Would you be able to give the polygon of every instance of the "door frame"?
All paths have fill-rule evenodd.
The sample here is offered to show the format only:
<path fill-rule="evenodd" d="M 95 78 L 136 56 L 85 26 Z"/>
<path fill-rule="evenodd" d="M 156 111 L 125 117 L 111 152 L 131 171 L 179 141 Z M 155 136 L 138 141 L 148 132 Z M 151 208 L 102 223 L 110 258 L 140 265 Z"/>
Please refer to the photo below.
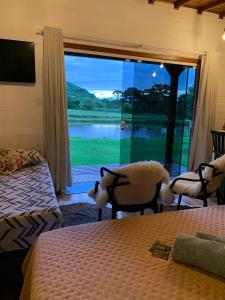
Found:
<path fill-rule="evenodd" d="M 68 55 L 72 55 L 96 57 L 108 59 L 129 60 L 129 61 L 140 62 L 143 58 L 143 62 L 156 63 L 163 62 L 173 64 L 184 64 L 188 66 L 196 65 L 196 72 L 195 81 L 193 111 L 192 125 L 191 138 L 193 132 L 196 109 L 197 97 L 199 86 L 201 63 L 201 55 L 197 58 L 186 57 L 174 55 L 157 54 L 153 53 L 138 51 L 113 48 L 98 46 L 83 44 L 64 42 L 64 53 Z M 169 164 L 173 162 L 172 161 L 173 143 L 169 139 L 167 131 L 165 155 L 165 162 Z M 170 139 L 173 132 L 174 134 L 174 122 L 168 122 L 167 129 L 170 133 Z M 176 101 L 173 101 L 171 109 L 174 111 L 176 107 Z M 173 119 L 175 118 L 175 114 L 173 114 Z"/>

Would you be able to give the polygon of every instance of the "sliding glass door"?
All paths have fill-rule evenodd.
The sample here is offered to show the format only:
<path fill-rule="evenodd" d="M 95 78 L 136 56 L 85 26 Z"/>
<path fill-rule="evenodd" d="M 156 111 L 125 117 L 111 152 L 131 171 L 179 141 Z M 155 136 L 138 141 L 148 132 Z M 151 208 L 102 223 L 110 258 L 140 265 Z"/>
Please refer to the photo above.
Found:
<path fill-rule="evenodd" d="M 169 85 L 169 76 L 163 64 L 154 64 L 142 62 L 129 62 L 124 65 L 123 95 L 122 119 L 126 118 L 126 112 L 124 108 L 129 108 L 130 114 L 129 124 L 130 132 L 130 143 L 129 156 L 130 162 L 133 162 L 143 160 L 151 160 L 164 161 L 165 157 L 166 138 L 167 134 L 168 110 L 168 101 L 170 88 Z M 121 143 L 121 161 L 124 161 L 125 154 L 124 151 L 123 143 Z M 128 85 L 127 77 L 132 77 L 132 82 L 130 80 Z M 130 65 L 132 65 L 132 73 L 129 73 L 127 69 L 131 69 Z"/>
<path fill-rule="evenodd" d="M 88 187 L 97 179 L 96 171 L 99 175 L 99 167 L 103 165 L 112 168 L 117 165 L 146 160 L 156 160 L 162 162 L 169 170 L 173 164 L 177 166 L 176 175 L 180 170 L 181 166 L 187 166 L 189 149 L 190 134 L 193 111 L 193 97 L 195 77 L 195 68 L 176 64 L 134 61 L 95 56 L 79 55 L 70 53 L 65 55 L 67 97 L 68 101 L 68 116 L 72 166 L 79 171 L 76 175 L 74 181 L 79 179 L 90 183 Z"/>
<path fill-rule="evenodd" d="M 187 167 L 189 151 L 190 134 L 193 112 L 195 73 L 195 68 L 174 64 L 151 63 L 141 62 L 125 62 L 123 70 L 123 86 L 121 116 L 130 132 L 129 141 L 121 139 L 121 162 L 134 162 L 142 160 L 156 160 L 162 162 L 167 167 L 169 171 L 173 169 L 173 175 L 177 175 L 182 167 Z M 126 148 L 129 143 L 129 149 Z M 127 113 L 129 110 L 129 118 Z"/>

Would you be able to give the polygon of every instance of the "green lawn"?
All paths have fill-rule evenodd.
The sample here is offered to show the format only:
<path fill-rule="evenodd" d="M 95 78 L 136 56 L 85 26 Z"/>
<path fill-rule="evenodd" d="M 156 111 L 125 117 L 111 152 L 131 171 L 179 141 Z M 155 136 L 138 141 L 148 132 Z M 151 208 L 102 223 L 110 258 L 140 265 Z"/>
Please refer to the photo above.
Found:
<path fill-rule="evenodd" d="M 165 138 L 159 138 L 149 139 L 140 138 L 132 139 L 126 139 L 118 140 L 105 138 L 99 139 L 101 138 L 70 138 L 70 142 L 71 160 L 73 166 L 92 165 L 102 165 L 111 164 L 128 163 L 133 161 L 144 160 L 163 160 L 164 156 L 165 148 Z M 183 151 L 182 162 L 183 166 L 187 164 L 188 156 L 188 152 Z M 189 143 L 188 139 L 186 139 L 183 147 L 187 148 Z"/>
<path fill-rule="evenodd" d="M 147 113 L 135 114 L 129 114 L 118 111 L 117 112 L 113 111 L 101 111 L 81 110 L 69 109 L 67 110 L 68 114 L 68 122 L 71 123 L 103 123 L 107 124 L 112 123 L 117 124 L 122 120 L 120 119 L 125 120 L 129 123 L 133 120 L 138 123 L 155 122 L 160 123 L 158 122 L 166 121 L 167 117 L 163 115 L 159 115 Z"/>

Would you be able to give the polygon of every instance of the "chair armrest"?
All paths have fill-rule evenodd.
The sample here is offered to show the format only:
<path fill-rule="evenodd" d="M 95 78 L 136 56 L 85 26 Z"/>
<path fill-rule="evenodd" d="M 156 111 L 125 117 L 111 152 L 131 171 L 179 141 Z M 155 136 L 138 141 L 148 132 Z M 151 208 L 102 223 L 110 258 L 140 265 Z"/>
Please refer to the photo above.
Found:
<path fill-rule="evenodd" d="M 101 182 L 97 181 L 95 183 L 95 193 L 99 192 L 98 191 L 98 186 L 100 183 Z"/>
<path fill-rule="evenodd" d="M 207 167 L 216 168 L 212 165 L 207 163 L 201 163 L 197 169 L 196 168 L 195 173 L 199 173 L 199 169 L 200 171 L 203 167 Z"/>
<path fill-rule="evenodd" d="M 175 178 L 170 185 L 171 191 L 173 187 L 177 181 L 181 180 L 195 182 L 201 182 L 201 180 L 199 179 L 192 179 L 181 177 L 177 177 L 179 178 Z"/>
<path fill-rule="evenodd" d="M 214 166 L 207 163 L 201 163 L 199 166 L 198 171 L 199 175 L 202 185 L 202 189 L 204 193 L 207 193 L 206 185 L 207 185 L 209 181 L 204 178 L 203 177 L 202 172 L 206 166 L 207 167 L 214 169 L 216 168 Z"/>
<path fill-rule="evenodd" d="M 194 172 L 199 174 L 199 179 L 192 179 L 181 177 L 175 178 L 171 184 L 170 186 L 171 190 L 172 188 L 178 180 L 184 180 L 189 181 L 196 182 L 200 181 L 202 185 L 204 191 L 205 193 L 207 183 L 209 182 L 204 178 L 203 177 L 202 172 L 204 167 L 209 167 L 215 169 L 215 167 L 214 166 L 207 163 L 201 163 L 198 168 L 198 169 Z"/>
<path fill-rule="evenodd" d="M 101 177 L 104 177 L 105 173 L 104 175 L 104 171 L 113 175 L 117 177 L 121 177 L 126 178 L 126 175 L 124 175 L 114 172 L 110 170 L 105 167 L 101 167 L 103 168 L 100 168 L 100 173 Z"/>

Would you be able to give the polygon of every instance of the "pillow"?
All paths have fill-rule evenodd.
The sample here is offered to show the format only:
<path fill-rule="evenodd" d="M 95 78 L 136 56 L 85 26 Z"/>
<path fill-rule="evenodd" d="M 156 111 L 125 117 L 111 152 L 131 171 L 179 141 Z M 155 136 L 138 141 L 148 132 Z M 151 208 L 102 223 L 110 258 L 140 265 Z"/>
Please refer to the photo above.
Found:
<path fill-rule="evenodd" d="M 45 161 L 43 157 L 41 155 L 37 150 L 33 149 L 19 148 L 21 149 L 15 149 L 15 150 L 22 158 L 27 160 L 30 165 L 40 163 Z"/>
<path fill-rule="evenodd" d="M 23 166 L 27 164 L 27 161 L 21 157 L 17 154 L 15 153 L 14 155 L 8 156 L 8 154 L 4 155 L 5 156 L 0 156 L 0 174 L 3 175 L 8 175 L 16 171 L 17 170 L 21 169 Z"/>
<path fill-rule="evenodd" d="M 16 171 L 21 169 L 22 167 L 30 165 L 34 165 L 44 161 L 44 160 L 39 152 L 35 150 L 31 149 L 0 149 L 0 174 L 3 175 L 8 175 Z"/>

